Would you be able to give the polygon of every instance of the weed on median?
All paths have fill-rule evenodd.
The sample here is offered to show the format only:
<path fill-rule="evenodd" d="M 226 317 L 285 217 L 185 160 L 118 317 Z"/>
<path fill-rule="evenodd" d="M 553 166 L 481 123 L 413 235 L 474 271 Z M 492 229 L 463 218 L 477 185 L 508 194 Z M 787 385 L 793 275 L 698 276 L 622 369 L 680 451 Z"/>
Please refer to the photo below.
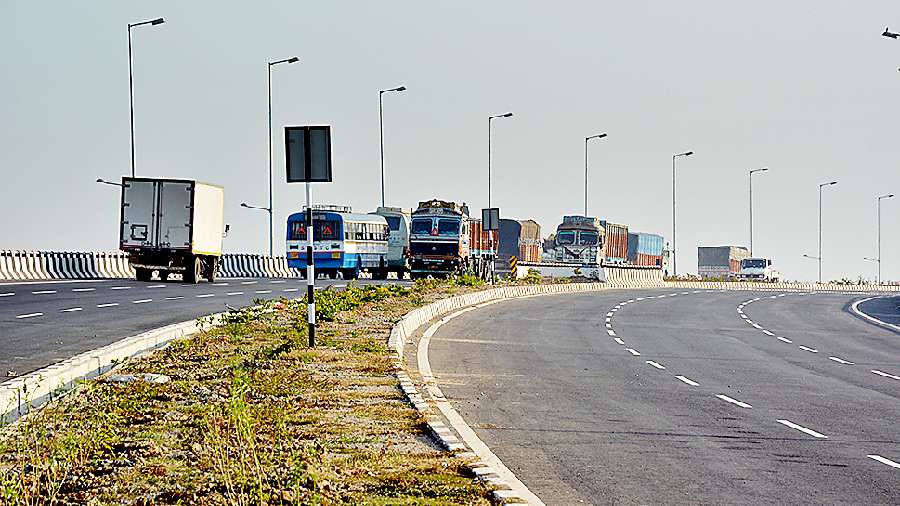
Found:
<path fill-rule="evenodd" d="M 433 445 L 420 414 L 407 405 L 393 375 L 395 361 L 385 344 L 391 325 L 414 306 L 475 288 L 466 283 L 423 281 L 410 288 L 393 285 L 348 286 L 346 290 L 316 292 L 319 321 L 317 348 L 307 348 L 305 300 L 260 301 L 259 307 L 227 313 L 221 324 L 179 341 L 147 357 L 127 363 L 116 374 L 157 373 L 170 377 L 167 383 L 91 381 L 82 384 L 78 392 L 35 413 L 8 428 L 0 444 L 0 504 L 211 504 L 220 505 L 269 504 L 490 504 L 488 490 L 453 458 Z"/>

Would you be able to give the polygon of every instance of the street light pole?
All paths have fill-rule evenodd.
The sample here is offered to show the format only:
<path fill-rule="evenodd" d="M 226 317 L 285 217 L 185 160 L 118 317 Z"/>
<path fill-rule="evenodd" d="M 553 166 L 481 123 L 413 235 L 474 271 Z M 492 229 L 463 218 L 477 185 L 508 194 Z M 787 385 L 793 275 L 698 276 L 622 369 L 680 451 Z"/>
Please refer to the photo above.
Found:
<path fill-rule="evenodd" d="M 406 86 L 401 86 L 395 88 L 379 91 L 379 119 L 380 141 L 381 171 L 381 197 L 382 207 L 386 207 L 385 200 L 385 178 L 384 149 L 383 118 L 383 94 L 389 92 L 402 92 L 406 90 Z"/>
<path fill-rule="evenodd" d="M 496 118 L 508 118 L 513 116 L 512 112 L 499 115 L 489 116 L 488 121 L 489 125 L 488 132 L 488 208 L 491 208 L 491 176 L 492 154 L 492 120 Z M 496 257 L 494 249 L 494 231 L 489 231 L 489 242 L 491 262 L 491 282 L 494 283 L 495 263 Z"/>
<path fill-rule="evenodd" d="M 681 153 L 672 156 L 672 239 L 671 256 L 672 260 L 673 276 L 677 276 L 676 257 L 676 177 L 676 159 L 679 157 L 685 157 L 693 155 L 693 151 L 689 151 Z"/>
<path fill-rule="evenodd" d="M 886 195 L 880 196 L 877 199 L 877 255 L 878 275 L 876 280 L 879 284 L 882 283 L 882 272 L 881 267 L 882 267 L 881 244 L 881 200 L 887 198 L 893 198 L 895 194 L 890 194 Z"/>
<path fill-rule="evenodd" d="M 296 56 L 291 58 L 269 62 L 267 66 L 268 82 L 268 171 L 269 193 L 269 204 L 268 208 L 269 218 L 269 257 L 273 257 L 274 243 L 273 206 L 273 188 L 272 135 L 272 66 L 284 63 L 294 63 L 300 60 Z"/>
<path fill-rule="evenodd" d="M 837 184 L 836 180 L 828 183 L 823 183 L 819 185 L 819 214 L 818 237 L 818 255 L 817 259 L 818 263 L 818 283 L 822 283 L 822 191 L 823 187 L 829 186 Z"/>
<path fill-rule="evenodd" d="M 584 151 L 584 157 L 585 173 L 584 177 L 585 181 L 584 196 L 585 201 L 584 204 L 584 216 L 587 217 L 588 215 L 588 142 L 592 139 L 600 139 L 607 136 L 606 132 L 601 134 L 594 135 L 585 138 Z"/>
<path fill-rule="evenodd" d="M 754 173 L 759 172 L 767 171 L 769 168 L 763 168 L 759 169 L 749 170 L 749 216 L 750 238 L 750 256 L 753 257 L 753 194 L 752 177 Z"/>
<path fill-rule="evenodd" d="M 164 18 L 156 18 L 156 19 L 135 23 L 130 23 L 127 25 L 128 45 L 129 81 L 130 120 L 130 138 L 131 166 L 132 178 L 134 178 L 136 173 L 135 162 L 135 146 L 134 123 L 134 109 L 133 68 L 132 37 L 131 31 L 133 27 L 141 26 L 149 24 L 154 26 L 164 23 Z"/>

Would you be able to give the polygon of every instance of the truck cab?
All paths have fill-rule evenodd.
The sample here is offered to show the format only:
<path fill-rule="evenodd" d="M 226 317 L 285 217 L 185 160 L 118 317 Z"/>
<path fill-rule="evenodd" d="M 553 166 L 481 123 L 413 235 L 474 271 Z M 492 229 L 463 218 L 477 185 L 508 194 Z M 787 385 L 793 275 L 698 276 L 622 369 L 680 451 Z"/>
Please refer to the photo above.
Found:
<path fill-rule="evenodd" d="M 772 267 L 772 260 L 765 258 L 746 258 L 741 260 L 740 269 L 737 278 L 742 281 L 754 281 L 777 282 L 780 280 L 780 273 Z"/>

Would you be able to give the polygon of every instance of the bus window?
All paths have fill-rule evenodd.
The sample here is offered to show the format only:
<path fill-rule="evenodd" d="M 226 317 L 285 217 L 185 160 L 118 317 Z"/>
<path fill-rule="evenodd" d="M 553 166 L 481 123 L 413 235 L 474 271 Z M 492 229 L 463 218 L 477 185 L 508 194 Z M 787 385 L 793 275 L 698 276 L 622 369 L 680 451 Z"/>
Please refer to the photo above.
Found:
<path fill-rule="evenodd" d="M 288 240 L 306 240 L 306 231 L 305 222 L 297 221 L 293 221 L 290 225 L 290 231 Z"/>

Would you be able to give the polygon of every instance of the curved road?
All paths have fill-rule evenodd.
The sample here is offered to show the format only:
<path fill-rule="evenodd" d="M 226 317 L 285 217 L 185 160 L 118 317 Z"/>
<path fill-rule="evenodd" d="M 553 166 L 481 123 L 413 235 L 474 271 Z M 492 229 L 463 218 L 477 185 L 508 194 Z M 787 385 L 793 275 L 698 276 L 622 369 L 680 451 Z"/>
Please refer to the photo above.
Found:
<path fill-rule="evenodd" d="M 438 384 L 457 410 L 521 481 L 548 504 L 900 504 L 900 333 L 870 324 L 849 312 L 850 303 L 863 297 L 850 295 L 668 290 L 610 291 L 600 293 L 538 297 L 495 304 L 448 321 L 430 341 L 430 362 Z M 870 300 L 860 306 L 867 311 L 894 314 L 900 298 Z"/>

